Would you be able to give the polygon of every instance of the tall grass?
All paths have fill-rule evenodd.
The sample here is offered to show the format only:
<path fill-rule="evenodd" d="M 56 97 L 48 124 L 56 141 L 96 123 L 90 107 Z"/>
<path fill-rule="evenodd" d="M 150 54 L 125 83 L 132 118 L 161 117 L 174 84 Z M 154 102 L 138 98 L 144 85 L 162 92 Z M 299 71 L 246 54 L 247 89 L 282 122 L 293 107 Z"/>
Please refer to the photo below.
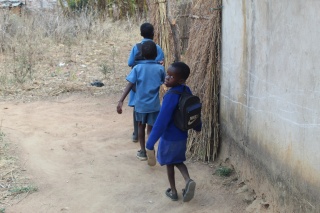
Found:
<path fill-rule="evenodd" d="M 108 16 L 109 18 L 113 18 L 113 20 L 118 20 L 128 18 L 126 17 L 146 18 L 148 8 L 146 0 L 66 0 L 66 5 L 63 0 L 59 0 L 59 4 L 63 9 L 66 14 L 69 14 L 87 11 L 95 11 L 100 17 L 104 17 Z"/>
<path fill-rule="evenodd" d="M 82 12 L 74 16 L 65 16 L 63 11 L 41 12 L 26 13 L 21 16 L 12 15 L 7 11 L 0 11 L 0 95 L 5 96 L 19 93 L 19 91 L 30 94 L 30 96 L 41 94 L 55 94 L 65 85 L 71 82 L 75 84 L 77 88 L 89 84 L 92 79 L 106 79 L 104 74 L 101 70 L 101 63 L 111 67 L 114 73 L 116 70 L 116 75 L 108 78 L 109 82 L 109 89 L 118 91 L 122 82 L 115 80 L 124 79 L 125 73 L 128 73 L 126 62 L 132 45 L 141 39 L 138 29 L 140 24 L 130 19 L 115 22 L 108 18 L 102 20 L 96 12 Z M 123 51 L 128 51 L 124 55 Z"/>

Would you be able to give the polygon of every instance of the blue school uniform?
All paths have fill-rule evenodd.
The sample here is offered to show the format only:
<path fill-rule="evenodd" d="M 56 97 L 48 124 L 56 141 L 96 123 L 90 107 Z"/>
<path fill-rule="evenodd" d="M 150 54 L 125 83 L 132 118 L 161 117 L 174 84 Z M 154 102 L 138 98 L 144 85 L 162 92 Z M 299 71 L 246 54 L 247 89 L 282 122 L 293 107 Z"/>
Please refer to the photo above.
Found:
<path fill-rule="evenodd" d="M 165 94 L 159 114 L 146 144 L 146 148 L 153 151 L 155 143 L 160 139 L 157 152 L 157 160 L 160 165 L 164 165 L 180 163 L 184 162 L 186 159 L 186 155 L 185 157 L 187 142 L 188 132 L 180 130 L 175 126 L 173 118 L 174 112 L 177 107 L 179 101 L 180 95 L 175 93 L 169 93 L 170 90 L 175 90 L 181 92 L 183 91 L 184 87 L 186 87 L 186 91 L 191 93 L 190 88 L 185 85 L 177 85 L 179 86 L 173 87 Z M 200 125 L 193 129 L 200 131 L 202 126 Z"/>
<path fill-rule="evenodd" d="M 128 66 L 131 67 L 136 63 L 143 63 L 143 61 L 139 61 L 135 62 L 135 55 L 137 54 L 138 50 L 137 46 L 135 45 L 132 49 L 129 56 L 128 61 Z M 155 60 L 157 62 L 163 61 L 164 59 L 164 53 L 160 46 L 157 44 L 156 43 L 157 49 L 157 56 Z M 135 103 L 135 92 L 134 92 L 131 90 L 129 94 L 129 97 L 128 106 L 133 107 L 134 107 Z M 143 43 L 146 41 L 152 41 L 154 40 L 150 39 L 145 38 L 141 40 L 141 43 Z"/>
<path fill-rule="evenodd" d="M 136 45 L 132 48 L 132 49 L 129 56 L 128 61 L 128 66 L 131 67 L 136 63 L 139 63 L 140 61 L 135 62 L 135 57 L 138 51 L 138 49 Z M 163 51 L 159 45 L 157 44 L 156 43 L 157 51 L 157 56 L 155 60 L 158 62 L 163 61 L 164 59 L 164 55 Z M 145 39 L 142 39 L 140 43 L 144 43 L 146 41 L 154 41 L 151 39 L 143 38 Z"/>
<path fill-rule="evenodd" d="M 126 80 L 136 85 L 135 102 L 135 111 L 139 113 L 148 113 L 157 112 L 160 110 L 160 106 L 159 91 L 160 87 L 163 83 L 165 78 L 165 74 L 164 67 L 153 60 L 144 60 L 143 63 L 137 64 L 131 71 L 127 77 Z"/>

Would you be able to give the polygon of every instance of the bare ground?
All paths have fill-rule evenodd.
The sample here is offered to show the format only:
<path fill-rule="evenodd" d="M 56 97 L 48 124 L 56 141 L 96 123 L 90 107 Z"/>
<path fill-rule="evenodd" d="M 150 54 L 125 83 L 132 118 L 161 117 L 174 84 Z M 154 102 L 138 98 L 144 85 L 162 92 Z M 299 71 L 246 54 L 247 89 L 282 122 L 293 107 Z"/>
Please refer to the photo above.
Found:
<path fill-rule="evenodd" d="M 24 194 L 7 200 L 6 212 L 139 212 L 240 212 L 244 212 L 247 205 L 243 200 L 243 195 L 234 193 L 240 186 L 235 174 L 227 179 L 213 174 L 219 163 L 206 164 L 201 162 L 186 162 L 191 176 L 197 183 L 195 198 L 188 203 L 183 203 L 180 198 L 178 202 L 171 201 L 163 194 L 169 185 L 167 179 L 165 167 L 158 166 L 150 167 L 144 161 L 140 161 L 134 156 L 139 148 L 138 144 L 131 142 L 130 138 L 132 131 L 131 123 L 132 109 L 127 106 L 121 116 L 116 113 L 116 101 L 118 97 L 113 95 L 96 97 L 88 95 L 73 94 L 48 100 L 36 101 L 28 103 L 16 102 L 1 102 L 0 107 L 2 123 L 2 130 L 10 142 L 10 147 L 14 149 L 21 169 L 21 175 L 29 178 L 31 183 L 38 188 L 37 192 Z M 183 178 L 177 171 L 176 176 L 178 189 L 184 188 Z"/>

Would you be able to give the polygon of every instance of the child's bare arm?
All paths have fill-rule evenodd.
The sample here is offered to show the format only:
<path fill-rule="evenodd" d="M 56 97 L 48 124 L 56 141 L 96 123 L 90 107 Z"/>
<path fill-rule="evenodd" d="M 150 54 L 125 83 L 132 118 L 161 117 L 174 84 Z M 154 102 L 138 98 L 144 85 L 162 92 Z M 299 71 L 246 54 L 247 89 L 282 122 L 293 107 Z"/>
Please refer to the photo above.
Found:
<path fill-rule="evenodd" d="M 120 99 L 117 106 L 117 111 L 119 115 L 120 113 L 121 115 L 122 111 L 123 102 L 132 88 L 134 84 L 130 82 L 129 81 L 125 89 L 124 90 L 123 94 Z"/>

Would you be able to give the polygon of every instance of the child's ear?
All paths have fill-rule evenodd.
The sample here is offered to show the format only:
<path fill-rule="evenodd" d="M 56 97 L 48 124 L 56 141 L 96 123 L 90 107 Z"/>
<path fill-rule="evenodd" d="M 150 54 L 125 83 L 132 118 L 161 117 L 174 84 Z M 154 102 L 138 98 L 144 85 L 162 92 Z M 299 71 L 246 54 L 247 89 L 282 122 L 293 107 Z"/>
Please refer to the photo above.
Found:
<path fill-rule="evenodd" d="M 187 81 L 186 80 L 181 78 L 179 81 L 179 84 L 183 84 Z"/>

